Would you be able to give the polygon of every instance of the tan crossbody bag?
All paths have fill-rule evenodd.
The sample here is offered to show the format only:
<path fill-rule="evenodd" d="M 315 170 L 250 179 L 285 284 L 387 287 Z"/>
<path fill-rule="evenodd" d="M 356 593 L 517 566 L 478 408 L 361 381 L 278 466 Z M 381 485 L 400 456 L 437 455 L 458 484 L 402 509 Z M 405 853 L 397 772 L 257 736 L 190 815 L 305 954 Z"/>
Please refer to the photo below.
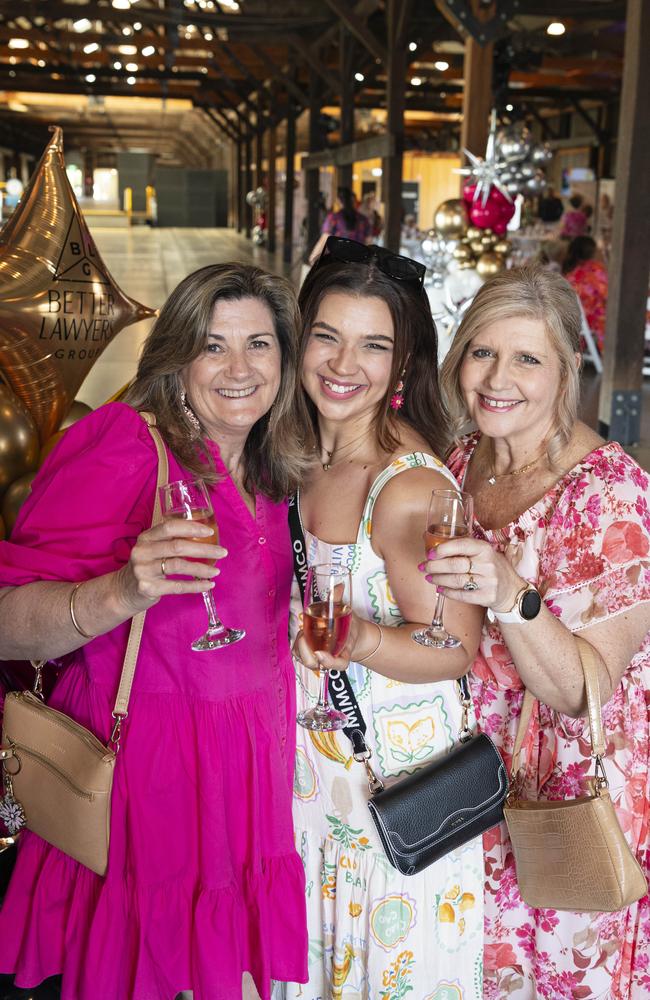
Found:
<path fill-rule="evenodd" d="M 23 825 L 66 854 L 100 875 L 106 873 L 110 833 L 111 795 L 116 759 L 119 751 L 121 727 L 127 716 L 131 690 L 146 612 L 141 612 L 133 617 L 112 718 L 114 725 L 108 745 L 104 745 L 95 735 L 64 713 L 45 706 L 40 693 L 40 672 L 43 662 L 34 663 L 37 673 L 34 691 L 8 693 L 5 700 L 0 757 L 2 764 L 5 797 L 0 808 L 0 816 L 12 834 Z M 142 412 L 156 446 L 158 455 L 157 487 L 166 483 L 168 476 L 167 455 L 153 416 Z M 151 526 L 161 521 L 158 487 Z"/>
<path fill-rule="evenodd" d="M 549 801 L 525 801 L 518 797 L 521 786 L 520 755 L 535 699 L 528 689 L 525 693 L 513 754 L 511 791 L 504 807 L 504 815 L 514 852 L 517 878 L 522 899 L 532 907 L 572 911 L 611 912 L 623 909 L 644 896 L 648 890 L 646 879 L 622 832 L 610 796 L 602 759 L 606 751 L 602 722 L 597 663 L 592 647 L 582 638 L 575 636 L 585 677 L 592 756 L 595 762 L 595 775 L 589 781 L 589 794 L 573 800 Z"/>

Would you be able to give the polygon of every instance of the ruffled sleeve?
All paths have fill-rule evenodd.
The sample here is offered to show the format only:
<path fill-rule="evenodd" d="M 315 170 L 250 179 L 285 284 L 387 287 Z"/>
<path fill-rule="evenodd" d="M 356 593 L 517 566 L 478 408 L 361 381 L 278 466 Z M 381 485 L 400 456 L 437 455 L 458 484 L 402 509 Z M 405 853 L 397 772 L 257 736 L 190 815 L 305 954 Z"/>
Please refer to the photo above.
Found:
<path fill-rule="evenodd" d="M 595 450 L 568 478 L 568 482 L 550 516 L 544 547 L 540 555 L 540 575 L 544 583 L 544 598 L 547 604 L 569 629 L 574 631 L 607 619 L 650 599 L 650 511 L 648 507 L 649 476 L 617 445 L 612 443 Z"/>
<path fill-rule="evenodd" d="M 156 449 L 144 422 L 133 409 L 121 403 L 111 403 L 97 410 L 69 428 L 56 448 L 50 454 L 33 482 L 31 494 L 22 507 L 10 541 L 0 543 L 0 586 L 15 586 L 39 580 L 84 580 L 116 570 L 126 563 L 136 538 L 151 523 L 157 468 Z"/>

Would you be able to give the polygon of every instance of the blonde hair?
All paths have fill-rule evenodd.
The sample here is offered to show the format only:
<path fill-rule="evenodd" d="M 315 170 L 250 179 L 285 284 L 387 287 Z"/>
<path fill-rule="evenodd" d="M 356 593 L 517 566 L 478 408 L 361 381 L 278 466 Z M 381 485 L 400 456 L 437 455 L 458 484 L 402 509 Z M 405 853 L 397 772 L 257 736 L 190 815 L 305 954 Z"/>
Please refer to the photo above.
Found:
<path fill-rule="evenodd" d="M 298 390 L 297 367 L 299 317 L 295 293 L 287 280 L 267 273 L 254 266 L 238 263 L 207 265 L 187 276 L 172 292 L 162 308 L 144 345 L 135 379 L 122 400 L 136 409 L 152 411 L 156 416 L 159 428 L 172 451 L 187 470 L 213 483 L 217 478 L 211 458 L 204 444 L 205 430 L 194 426 L 183 406 L 183 373 L 190 363 L 205 351 L 214 307 L 221 300 L 255 299 L 265 304 L 271 313 L 281 352 L 281 380 L 278 393 L 269 411 L 260 418 L 249 433 L 243 452 L 245 489 L 279 501 L 297 487 L 307 466 L 299 430 L 306 420 L 302 395 Z"/>
<path fill-rule="evenodd" d="M 557 467 L 560 454 L 570 438 L 577 419 L 580 389 L 579 377 L 580 367 L 576 354 L 580 354 L 580 335 L 582 320 L 578 299 L 571 285 L 560 275 L 538 265 L 527 265 L 495 275 L 480 288 L 464 317 L 441 369 L 440 383 L 451 416 L 453 433 L 458 436 L 469 417 L 460 386 L 460 373 L 467 349 L 472 340 L 487 326 L 506 318 L 523 317 L 541 321 L 560 362 L 561 386 L 556 402 L 555 432 L 547 443 L 547 453 L 551 467 Z"/>

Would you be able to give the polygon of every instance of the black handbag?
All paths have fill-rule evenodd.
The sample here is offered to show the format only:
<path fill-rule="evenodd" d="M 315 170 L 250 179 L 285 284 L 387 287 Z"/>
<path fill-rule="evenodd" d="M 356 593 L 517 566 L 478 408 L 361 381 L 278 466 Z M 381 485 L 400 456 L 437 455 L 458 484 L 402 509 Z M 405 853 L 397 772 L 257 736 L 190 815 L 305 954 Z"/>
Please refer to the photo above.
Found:
<path fill-rule="evenodd" d="M 351 724 L 343 730 L 352 743 L 354 759 L 365 766 L 370 794 L 368 806 L 386 854 L 392 865 L 404 875 L 416 874 L 445 855 L 503 821 L 503 804 L 508 792 L 508 775 L 501 755 L 487 734 L 473 735 L 468 725 L 471 697 L 466 676 L 457 681 L 462 711 L 461 726 L 457 743 L 448 753 L 389 785 L 376 775 L 370 764 L 372 753 L 365 740 L 366 724 L 349 680 L 344 672 L 329 671 L 329 696 L 334 707 L 348 716 Z M 293 546 L 295 572 L 302 594 L 306 564 L 303 533 L 296 502 L 292 497 L 289 509 L 289 520 Z"/>

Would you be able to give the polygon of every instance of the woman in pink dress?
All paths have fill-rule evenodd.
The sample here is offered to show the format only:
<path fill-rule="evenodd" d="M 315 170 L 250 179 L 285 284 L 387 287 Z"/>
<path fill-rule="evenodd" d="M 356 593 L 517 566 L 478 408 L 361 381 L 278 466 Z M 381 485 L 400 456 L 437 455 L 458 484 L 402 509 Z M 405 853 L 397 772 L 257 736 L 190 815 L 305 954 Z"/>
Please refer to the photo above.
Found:
<path fill-rule="evenodd" d="M 338 210 L 329 212 L 323 224 L 320 236 L 309 257 L 309 264 L 313 265 L 320 256 L 330 235 L 334 235 L 366 244 L 372 242 L 372 226 L 366 215 L 357 210 L 354 192 L 350 188 L 342 187 L 337 190 L 339 205 Z"/>
<path fill-rule="evenodd" d="M 144 348 L 136 377 L 123 402 L 106 405 L 69 429 L 38 475 L 9 542 L 0 545 L 0 658 L 55 658 L 62 670 L 49 704 L 68 713 L 106 742 L 131 616 L 148 611 L 114 780 L 108 871 L 102 879 L 33 834 L 24 832 L 15 871 L 0 916 L 0 969 L 28 987 L 62 973 L 62 1000 L 169 1000 L 190 989 L 195 1000 L 241 1000 L 243 973 L 250 973 L 263 1000 L 268 1000 L 272 978 L 305 980 L 307 950 L 303 868 L 293 846 L 291 803 L 295 734 L 294 680 L 287 635 L 292 563 L 284 498 L 303 468 L 296 436 L 296 302 L 289 284 L 250 266 L 223 264 L 206 267 L 185 278 L 164 305 Z M 209 529 L 177 518 L 151 529 L 157 469 L 156 449 L 138 410 L 153 412 L 168 449 L 170 481 L 201 476 L 209 486 L 221 545 L 208 544 Z M 200 593 L 213 588 L 223 621 L 246 630 L 243 641 L 211 651 L 193 652 L 191 642 L 206 629 L 206 613 Z"/>
<path fill-rule="evenodd" d="M 442 382 L 458 430 L 471 419 L 478 430 L 463 439 L 447 463 L 459 482 L 475 497 L 475 537 L 442 544 L 425 565 L 429 580 L 457 600 L 488 607 L 480 650 L 473 668 L 473 693 L 480 727 L 492 737 L 510 763 L 525 686 L 540 702 L 527 736 L 525 798 L 559 800 L 581 795 L 592 772 L 583 676 L 574 631 L 590 643 L 598 658 L 608 754 L 605 764 L 613 801 L 626 839 L 647 873 L 649 865 L 650 649 L 650 538 L 649 477 L 615 442 L 605 442 L 578 419 L 580 313 L 574 292 L 561 276 L 540 268 L 521 268 L 502 273 L 482 286 L 464 319 L 443 367 Z M 601 914 L 531 909 L 519 895 L 512 849 L 504 823 L 485 835 L 485 997 L 491 1000 L 570 1000 L 639 1000 L 650 996 L 650 907 L 648 896 L 620 912 Z"/>

